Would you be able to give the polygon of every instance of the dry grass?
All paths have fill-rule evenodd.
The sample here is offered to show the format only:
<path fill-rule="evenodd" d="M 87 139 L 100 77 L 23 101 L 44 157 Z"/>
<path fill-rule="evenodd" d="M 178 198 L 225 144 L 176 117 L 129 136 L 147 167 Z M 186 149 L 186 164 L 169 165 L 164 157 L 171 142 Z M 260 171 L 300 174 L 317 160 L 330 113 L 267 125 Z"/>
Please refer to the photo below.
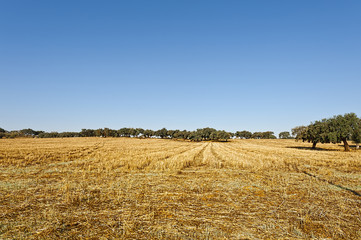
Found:
<path fill-rule="evenodd" d="M 361 239 L 361 151 L 343 152 L 341 145 L 319 145 L 323 149 L 309 150 L 310 144 L 302 143 L 291 140 L 234 140 L 228 143 L 203 142 L 199 143 L 155 139 L 97 138 L 74 138 L 70 139 L 0 139 L 0 239 L 196 239 Z"/>

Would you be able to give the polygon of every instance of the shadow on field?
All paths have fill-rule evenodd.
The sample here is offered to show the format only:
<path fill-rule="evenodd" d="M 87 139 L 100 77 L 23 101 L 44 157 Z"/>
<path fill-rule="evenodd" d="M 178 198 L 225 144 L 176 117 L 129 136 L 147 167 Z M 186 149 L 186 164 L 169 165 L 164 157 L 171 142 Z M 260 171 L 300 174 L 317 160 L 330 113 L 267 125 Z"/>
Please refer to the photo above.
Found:
<path fill-rule="evenodd" d="M 285 148 L 290 148 L 302 150 L 320 151 L 342 151 L 338 149 L 327 149 L 321 148 L 315 147 L 317 148 L 307 147 L 300 147 L 292 146 L 288 146 Z M 341 146 L 343 146 L 342 144 Z"/>
<path fill-rule="evenodd" d="M 339 188 L 347 191 L 357 196 L 360 196 L 361 198 L 361 194 L 356 191 L 349 188 L 345 187 L 341 185 L 336 184 L 331 181 L 324 179 L 312 174 L 305 171 L 303 171 L 303 173 L 318 180 L 322 181 Z"/>
<path fill-rule="evenodd" d="M 355 149 L 356 151 L 356 145 L 349 144 L 351 145 L 348 146 L 352 149 Z M 342 144 L 338 145 L 340 147 L 344 147 L 344 145 L 340 145 Z"/>

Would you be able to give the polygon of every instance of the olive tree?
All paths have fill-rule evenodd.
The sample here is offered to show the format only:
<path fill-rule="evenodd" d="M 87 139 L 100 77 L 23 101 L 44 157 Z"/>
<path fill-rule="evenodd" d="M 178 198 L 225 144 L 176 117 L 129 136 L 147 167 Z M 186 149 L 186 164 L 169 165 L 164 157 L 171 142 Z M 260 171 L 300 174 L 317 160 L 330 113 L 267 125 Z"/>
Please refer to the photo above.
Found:
<path fill-rule="evenodd" d="M 279 133 L 279 138 L 282 139 L 290 139 L 291 137 L 291 136 L 290 132 L 286 131 Z"/>
<path fill-rule="evenodd" d="M 309 141 L 307 142 L 312 142 L 312 149 L 315 149 L 317 144 L 317 143 L 322 142 L 320 143 L 325 143 L 329 142 L 327 135 L 328 130 L 327 119 L 324 119 L 320 121 L 315 121 L 315 122 L 310 124 L 307 128 L 307 130 L 305 136 L 305 140 Z"/>
<path fill-rule="evenodd" d="M 296 141 L 301 140 L 306 141 L 307 139 L 307 127 L 305 126 L 298 126 L 292 129 L 292 136 L 294 136 L 296 140 Z"/>
<path fill-rule="evenodd" d="M 357 135 L 359 130 L 359 122 L 360 120 L 355 113 L 348 113 L 344 115 L 338 115 L 333 117 L 328 120 L 328 132 L 326 133 L 329 139 L 329 142 L 336 143 L 343 143 L 345 151 L 350 151 L 350 147 L 349 146 L 348 141 L 354 134 L 355 136 L 354 138 L 357 142 L 359 139 Z"/>
<path fill-rule="evenodd" d="M 357 143 L 359 143 L 361 139 L 360 138 L 360 124 L 361 126 L 360 120 L 355 113 L 346 113 L 348 114 L 334 116 L 334 117 L 326 119 L 322 119 L 321 121 L 316 121 L 310 124 L 307 128 L 303 128 L 298 132 L 301 136 L 299 138 L 298 133 L 296 139 L 303 138 L 301 139 L 305 141 L 312 142 L 312 148 L 315 148 L 317 143 L 343 143 L 345 151 L 351 151 L 347 140 L 353 140 Z"/>
<path fill-rule="evenodd" d="M 242 131 L 237 131 L 235 134 L 235 135 L 237 138 L 248 139 L 252 138 L 252 133 L 248 131 L 244 130 Z"/>

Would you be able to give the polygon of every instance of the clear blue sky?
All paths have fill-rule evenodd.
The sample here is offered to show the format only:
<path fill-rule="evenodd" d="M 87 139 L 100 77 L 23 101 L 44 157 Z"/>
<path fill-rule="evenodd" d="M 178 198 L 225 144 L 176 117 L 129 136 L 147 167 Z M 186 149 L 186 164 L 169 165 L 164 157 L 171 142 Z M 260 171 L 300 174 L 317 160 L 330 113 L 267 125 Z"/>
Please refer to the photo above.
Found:
<path fill-rule="evenodd" d="M 241 1 L 221 0 L 217 1 L 171 0 L 93 1 L 87 0 L 57 1 L 39 0 L 35 1 L 5 0 L 0 2 L 0 127 L 10 130 L 29 128 L 48 131 L 78 131 L 82 128 L 114 128 L 129 127 L 181 129 L 191 130 L 207 126 L 230 131 L 244 130 L 281 132 L 325 117 L 352 112 L 361 117 L 361 0 L 342 1 L 324 0 L 281 1 L 257 0 Z"/>

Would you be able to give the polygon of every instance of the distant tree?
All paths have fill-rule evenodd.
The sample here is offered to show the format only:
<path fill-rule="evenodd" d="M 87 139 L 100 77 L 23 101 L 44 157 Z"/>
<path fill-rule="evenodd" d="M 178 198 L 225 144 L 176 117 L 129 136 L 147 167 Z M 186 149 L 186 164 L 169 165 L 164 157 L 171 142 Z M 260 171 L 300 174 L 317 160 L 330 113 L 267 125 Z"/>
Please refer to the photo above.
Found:
<path fill-rule="evenodd" d="M 297 142 L 299 140 L 306 141 L 307 139 L 307 127 L 305 126 L 298 126 L 292 129 L 292 136 L 294 136 Z"/>
<path fill-rule="evenodd" d="M 226 141 L 231 138 L 231 134 L 230 133 L 223 130 L 219 130 L 221 131 L 215 131 L 211 133 L 209 138 L 211 139 L 209 140 L 223 141 L 221 140 Z"/>
<path fill-rule="evenodd" d="M 139 133 L 138 133 L 136 129 L 132 128 L 129 128 L 128 131 L 129 131 L 129 135 L 132 137 L 137 137 Z"/>
<path fill-rule="evenodd" d="M 236 134 L 232 132 L 227 132 L 230 134 L 230 138 L 232 138 L 236 137 Z"/>
<path fill-rule="evenodd" d="M 145 130 L 141 128 L 137 128 L 135 129 L 136 133 L 136 136 L 139 137 L 144 136 L 144 134 Z"/>
<path fill-rule="evenodd" d="M 163 129 L 160 129 L 155 132 L 155 136 L 157 136 L 163 139 L 163 138 L 167 138 L 168 137 L 167 132 L 168 134 L 168 130 L 165 128 L 161 128 Z"/>
<path fill-rule="evenodd" d="M 19 132 L 21 131 L 14 130 L 9 132 L 6 134 L 6 137 L 11 138 L 15 138 L 24 136 Z"/>
<path fill-rule="evenodd" d="M 40 131 L 35 131 L 35 136 L 38 137 L 38 135 L 45 132 L 46 131 L 44 131 L 38 130 Z"/>
<path fill-rule="evenodd" d="M 95 131 L 96 130 L 90 129 L 82 129 L 80 133 L 80 136 L 83 137 L 92 137 L 96 136 Z"/>
<path fill-rule="evenodd" d="M 27 128 L 29 129 L 23 129 L 19 131 L 21 136 L 30 137 L 35 137 L 33 136 L 37 135 L 37 131 L 32 130 L 34 129 Z"/>
<path fill-rule="evenodd" d="M 0 139 L 6 136 L 6 130 L 2 128 L 0 128 Z"/>
<path fill-rule="evenodd" d="M 76 132 L 62 132 L 60 133 L 59 133 L 57 137 L 63 138 L 74 137 L 79 137 L 80 135 L 80 133 Z"/>
<path fill-rule="evenodd" d="M 174 138 L 179 139 L 189 139 L 190 132 L 186 130 L 182 130 L 184 131 L 179 131 L 175 133 L 174 134 Z"/>
<path fill-rule="evenodd" d="M 49 132 L 44 132 L 38 135 L 40 136 L 37 137 L 42 138 L 57 138 L 59 137 L 59 133 L 57 132 L 53 132 L 47 133 Z"/>
<path fill-rule="evenodd" d="M 224 131 L 222 130 L 220 134 L 220 139 L 225 140 L 226 142 L 231 138 L 235 136 L 235 134 L 231 132 Z"/>
<path fill-rule="evenodd" d="M 255 132 L 252 134 L 252 138 L 255 139 L 261 139 L 263 136 L 262 132 Z"/>
<path fill-rule="evenodd" d="M 111 134 L 111 129 L 107 128 L 104 128 L 102 132 L 104 133 L 102 134 L 104 138 L 105 137 L 109 137 Z"/>
<path fill-rule="evenodd" d="M 196 131 L 198 136 L 199 135 L 202 139 L 203 140 L 209 140 L 212 133 L 217 131 L 216 129 L 207 127 L 206 128 L 198 129 Z"/>
<path fill-rule="evenodd" d="M 192 131 L 191 133 L 190 131 L 189 137 L 188 135 L 189 140 L 194 141 L 202 141 L 203 138 L 202 137 L 201 131 Z"/>
<path fill-rule="evenodd" d="M 265 131 L 267 132 L 262 132 L 262 139 L 276 139 L 276 135 L 275 137 L 274 132 L 270 131 Z"/>
<path fill-rule="evenodd" d="M 252 138 L 252 133 L 248 131 L 244 130 L 245 131 L 237 131 L 235 134 L 236 137 L 244 139 L 248 139 Z"/>
<path fill-rule="evenodd" d="M 98 137 L 104 137 L 104 130 L 100 128 L 98 129 L 96 129 L 95 132 L 95 136 Z"/>
<path fill-rule="evenodd" d="M 169 130 L 168 129 L 167 134 L 168 137 L 173 139 L 174 138 L 175 138 L 176 133 L 180 131 L 178 130 Z"/>
<path fill-rule="evenodd" d="M 219 139 L 219 135 L 217 131 L 215 131 L 211 133 L 209 137 L 209 140 L 218 141 Z"/>
<path fill-rule="evenodd" d="M 155 135 L 155 132 L 153 130 L 147 129 L 144 131 L 144 136 L 147 138 L 149 138 Z"/>
<path fill-rule="evenodd" d="M 109 131 L 109 136 L 112 137 L 118 137 L 118 133 L 117 130 L 111 129 Z"/>
<path fill-rule="evenodd" d="M 291 136 L 290 132 L 286 131 L 279 133 L 279 138 L 282 139 L 290 139 L 291 137 Z"/>
<path fill-rule="evenodd" d="M 132 129 L 128 128 L 122 128 L 117 131 L 119 136 L 122 137 L 129 137 L 133 134 L 132 133 L 134 134 L 134 131 Z"/>
<path fill-rule="evenodd" d="M 265 131 L 267 132 L 255 132 L 252 134 L 252 138 L 257 139 L 276 139 L 276 135 L 275 137 L 274 132 L 270 131 Z"/>

